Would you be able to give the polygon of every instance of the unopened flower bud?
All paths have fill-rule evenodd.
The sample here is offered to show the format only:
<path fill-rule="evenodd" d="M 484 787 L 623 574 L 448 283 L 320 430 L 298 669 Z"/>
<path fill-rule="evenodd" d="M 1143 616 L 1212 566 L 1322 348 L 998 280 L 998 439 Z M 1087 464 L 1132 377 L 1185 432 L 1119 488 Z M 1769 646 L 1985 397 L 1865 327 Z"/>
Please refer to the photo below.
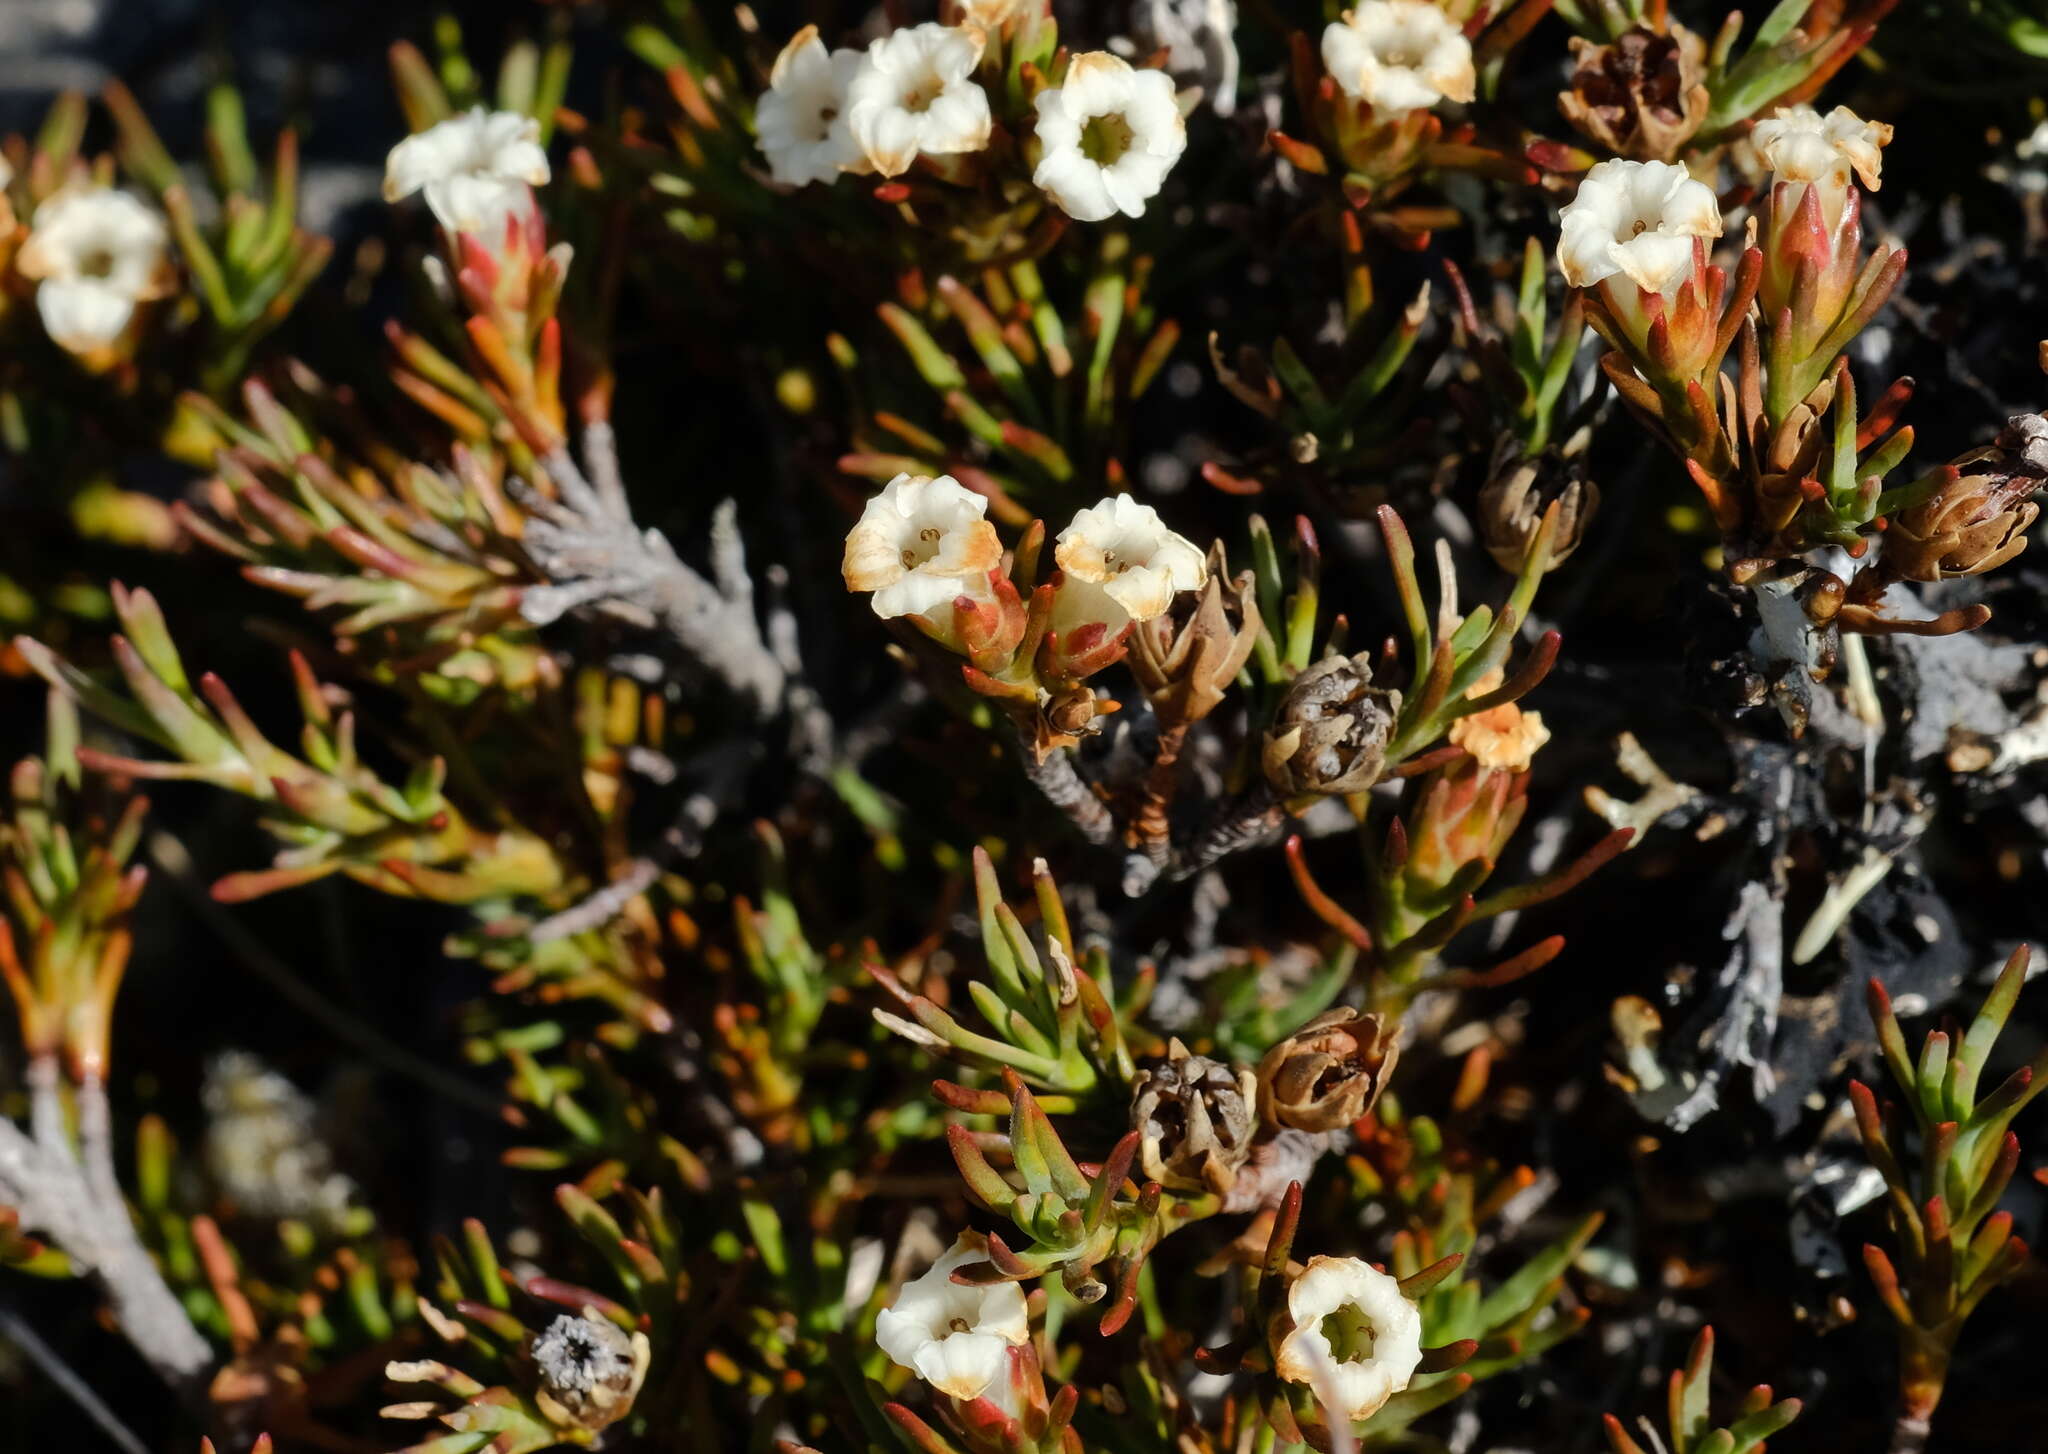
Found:
<path fill-rule="evenodd" d="M 539 1380 L 534 1401 L 543 1414 L 559 1427 L 592 1430 L 606 1428 L 629 1412 L 650 1364 L 651 1350 L 645 1333 L 629 1333 L 595 1311 L 588 1310 L 580 1317 L 560 1315 L 531 1343 L 530 1354 Z"/>
<path fill-rule="evenodd" d="M 1211 547 L 1208 581 L 1199 593 L 1182 593 L 1168 612 L 1136 625 L 1129 641 L 1128 664 L 1164 723 L 1199 721 L 1216 708 L 1249 659 L 1262 628 L 1250 572 L 1229 580 L 1221 544 Z"/>
<path fill-rule="evenodd" d="M 1397 1062 L 1398 1048 L 1379 1016 L 1339 1008 L 1322 1014 L 1268 1050 L 1257 1068 L 1260 1112 L 1272 1126 L 1309 1132 L 1325 1132 L 1347 1127 L 1372 1108 Z"/>
<path fill-rule="evenodd" d="M 1489 479 L 1478 496 L 1477 524 L 1483 544 L 1501 568 L 1512 573 L 1520 572 L 1546 511 L 1553 502 L 1559 505 L 1558 522 L 1551 541 L 1548 569 L 1553 569 L 1577 550 L 1600 503 L 1598 487 L 1584 475 L 1581 462 L 1548 450 L 1533 458 L 1522 454 L 1512 436 L 1502 438 Z"/>
<path fill-rule="evenodd" d="M 1377 780 L 1385 764 L 1385 751 L 1400 712 L 1400 692 L 1372 687 L 1369 655 L 1328 657 L 1305 671 L 1293 681 L 1263 742 L 1262 764 L 1269 781 L 1285 795 L 1351 793 L 1366 790 Z"/>
<path fill-rule="evenodd" d="M 1894 514 L 1883 537 L 1883 565 L 1894 579 L 1930 581 L 1988 571 L 2020 554 L 2040 507 L 2031 497 L 2048 481 L 2048 417 L 2034 414 L 2011 417 L 1992 446 L 1965 456 L 1954 465 L 1959 473 L 1927 500 Z"/>
<path fill-rule="evenodd" d="M 1139 1071 L 1133 1081 L 1132 1126 L 1141 1133 L 1140 1160 L 1145 1175 L 1165 1187 L 1196 1191 L 1228 1192 L 1249 1155 L 1255 1130 L 1256 1080 L 1251 1070 L 1190 1053 L 1177 1039 L 1170 1042 L 1167 1061 Z"/>
<path fill-rule="evenodd" d="M 1581 38 L 1571 41 L 1576 60 L 1570 90 L 1560 95 L 1560 109 L 1572 126 L 1604 148 L 1634 160 L 1671 162 L 1704 122 L 1712 99 L 1704 82 L 1706 47 L 1701 37 L 1674 22 L 1664 34 L 1642 26 L 1632 27 L 1607 46 Z"/>

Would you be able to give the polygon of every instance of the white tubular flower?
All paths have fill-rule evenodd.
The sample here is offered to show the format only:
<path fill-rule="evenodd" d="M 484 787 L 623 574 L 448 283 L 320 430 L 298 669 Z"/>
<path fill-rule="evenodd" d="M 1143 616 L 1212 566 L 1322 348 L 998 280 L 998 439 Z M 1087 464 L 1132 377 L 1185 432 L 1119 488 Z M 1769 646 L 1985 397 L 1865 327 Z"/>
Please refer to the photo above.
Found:
<path fill-rule="evenodd" d="M 1162 71 L 1137 69 L 1108 52 L 1089 52 L 1072 57 L 1061 86 L 1038 93 L 1036 134 L 1044 152 L 1032 178 L 1070 217 L 1089 223 L 1117 215 L 1140 217 L 1186 146 L 1185 124 L 1176 104 L 1174 82 Z"/>
<path fill-rule="evenodd" d="M 1002 546 L 993 526 L 984 519 L 988 500 L 958 484 L 951 476 L 928 477 L 899 474 L 868 505 L 846 540 L 841 573 L 849 590 L 871 592 L 874 612 L 883 618 L 929 614 L 963 595 L 981 598 L 988 594 L 987 574 L 1002 560 Z"/>
<path fill-rule="evenodd" d="M 1619 273 L 1649 293 L 1667 293 L 1683 282 L 1692 270 L 1695 238 L 1716 238 L 1722 233 L 1721 219 L 1713 190 L 1692 178 L 1681 165 L 1609 159 L 1593 166 L 1585 176 L 1573 201 L 1562 209 L 1557 261 L 1564 276 L 1575 287 L 1591 287 Z"/>
<path fill-rule="evenodd" d="M 1377 111 L 1393 114 L 1430 108 L 1443 100 L 1471 102 L 1477 89 L 1471 46 L 1455 20 L 1428 0 L 1364 0 L 1325 29 L 1320 50 L 1325 68 L 1346 95 L 1366 101 Z"/>
<path fill-rule="evenodd" d="M 1882 148 L 1893 138 L 1892 126 L 1863 120 L 1847 108 L 1838 106 L 1824 118 L 1813 108 L 1801 105 L 1784 109 L 1753 127 L 1752 141 L 1761 157 L 1781 181 L 1814 182 L 1833 175 L 1845 181 L 1852 170 L 1865 188 L 1873 192 L 1880 190 Z"/>
<path fill-rule="evenodd" d="M 159 214 L 128 193 L 99 188 L 60 191 L 37 207 L 30 233 L 16 256 L 21 275 L 39 281 L 35 300 L 46 331 L 60 346 L 74 353 L 87 353 L 114 343 L 125 330 L 138 303 L 162 296 L 166 289 L 168 228 Z"/>
<path fill-rule="evenodd" d="M 965 1231 L 926 1273 L 903 1286 L 892 1305 L 877 1314 L 876 1339 L 883 1351 L 899 1365 L 908 1368 L 938 1391 L 963 1401 L 986 1396 L 1001 1404 L 1007 1401 L 1009 1349 L 1025 1344 L 1029 1336 L 1026 1302 L 1022 1289 L 1013 1282 L 976 1286 L 953 1283 L 950 1276 L 958 1266 L 987 1259 L 987 1240 L 979 1233 Z"/>
<path fill-rule="evenodd" d="M 1288 1309 L 1294 1326 L 1276 1353 L 1276 1371 L 1282 1379 L 1306 1385 L 1339 1404 L 1337 1410 L 1354 1422 L 1371 1417 L 1396 1393 L 1407 1387 L 1421 1359 L 1421 1319 L 1416 1305 L 1401 1294 L 1397 1280 L 1356 1258 L 1313 1257 L 1288 1289 Z"/>
<path fill-rule="evenodd" d="M 534 206 L 531 188 L 548 182 L 551 170 L 541 143 L 539 121 L 516 112 L 491 112 L 479 106 L 400 141 L 389 153 L 383 195 L 390 203 L 422 190 L 427 203 L 440 225 L 451 234 L 471 233 L 493 252 L 502 247 L 508 218 L 526 215 Z"/>
<path fill-rule="evenodd" d="M 1058 599 L 1054 628 L 1068 633 L 1076 625 L 1100 621 L 1116 632 L 1129 622 L 1149 620 L 1167 611 L 1177 591 L 1200 589 L 1208 580 L 1203 551 L 1167 527 L 1155 509 L 1119 494 L 1079 512 L 1057 538 L 1054 557 L 1065 577 Z"/>
<path fill-rule="evenodd" d="M 844 48 L 827 52 L 814 26 L 805 26 L 785 46 L 771 69 L 769 90 L 760 97 L 756 112 L 758 140 L 776 182 L 797 186 L 834 180 L 842 171 L 865 169 L 865 159 L 846 118 L 848 85 L 866 60 L 862 52 Z"/>
<path fill-rule="evenodd" d="M 988 143 L 992 122 L 986 93 L 970 78 L 984 51 L 985 35 L 980 29 L 926 23 L 900 29 L 873 41 L 862 64 L 847 85 L 848 115 L 852 135 L 868 161 L 886 178 L 901 175 L 920 154 L 944 155 L 979 151 Z"/>

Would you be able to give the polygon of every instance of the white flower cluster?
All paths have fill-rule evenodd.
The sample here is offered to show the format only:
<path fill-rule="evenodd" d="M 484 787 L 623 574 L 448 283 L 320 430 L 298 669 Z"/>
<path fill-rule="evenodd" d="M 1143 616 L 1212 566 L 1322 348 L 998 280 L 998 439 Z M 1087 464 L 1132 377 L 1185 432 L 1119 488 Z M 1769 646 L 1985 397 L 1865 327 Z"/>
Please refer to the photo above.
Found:
<path fill-rule="evenodd" d="M 1894 129 L 1888 124 L 1866 121 L 1840 105 L 1824 117 L 1809 106 L 1788 107 L 1754 126 L 1750 140 L 1763 164 L 1770 168 L 1775 182 L 1799 189 L 1781 197 L 1787 211 L 1799 204 L 1804 187 L 1811 186 L 1818 190 L 1824 223 L 1831 233 L 1841 220 L 1852 173 L 1867 191 L 1877 192 L 1881 184 L 1881 149 L 1891 141 Z"/>
<path fill-rule="evenodd" d="M 1393 116 L 1430 108 L 1442 101 L 1470 102 L 1476 94 L 1476 76 L 1471 45 L 1455 20 L 1429 0 L 1363 0 L 1324 30 L 1320 51 L 1326 71 L 1347 96 L 1367 102 L 1375 112 Z"/>
<path fill-rule="evenodd" d="M 550 170 L 536 119 L 518 112 L 491 112 L 479 106 L 402 140 L 389 152 L 383 193 L 392 202 L 421 191 L 436 220 L 450 235 L 472 234 L 494 254 L 503 249 L 508 221 L 524 221 L 536 208 L 532 189 L 549 181 Z"/>
<path fill-rule="evenodd" d="M 987 500 L 947 476 L 931 477 L 902 474 L 871 499 L 846 541 L 841 573 L 849 590 L 870 593 L 873 610 L 881 617 L 934 616 L 960 597 L 982 602 L 994 597 L 989 575 L 1001 562 L 1002 546 L 986 516 Z M 1179 592 L 1205 585 L 1208 571 L 1201 549 L 1168 528 L 1157 511 L 1126 496 L 1113 496 L 1079 512 L 1056 539 L 1054 555 L 1063 577 L 1055 606 L 1054 629 L 1064 633 L 1084 624 L 1103 623 L 1112 635 L 1128 624 L 1161 615 Z"/>
<path fill-rule="evenodd" d="M 814 25 L 800 30 L 780 53 L 756 110 L 758 140 L 774 180 L 793 187 L 832 180 L 843 172 L 898 177 L 922 157 L 977 153 L 987 146 L 994 126 L 988 95 L 973 77 L 987 45 L 987 32 L 975 24 L 926 23 L 899 29 L 872 41 L 865 51 L 826 48 Z M 1163 72 L 1137 69 L 1104 51 L 1072 56 L 1060 84 L 1037 94 L 1035 133 L 1040 155 L 1033 182 L 1077 221 L 1100 221 L 1115 215 L 1140 216 L 1185 148 L 1185 130 L 1173 83 Z"/>
<path fill-rule="evenodd" d="M 21 275 L 37 281 L 36 305 L 47 334 L 64 349 L 81 355 L 111 345 L 121 337 L 140 303 L 164 296 L 169 286 L 168 229 L 162 216 L 130 194 L 102 187 L 76 187 L 58 192 L 36 207 L 30 231 L 16 258 Z"/>

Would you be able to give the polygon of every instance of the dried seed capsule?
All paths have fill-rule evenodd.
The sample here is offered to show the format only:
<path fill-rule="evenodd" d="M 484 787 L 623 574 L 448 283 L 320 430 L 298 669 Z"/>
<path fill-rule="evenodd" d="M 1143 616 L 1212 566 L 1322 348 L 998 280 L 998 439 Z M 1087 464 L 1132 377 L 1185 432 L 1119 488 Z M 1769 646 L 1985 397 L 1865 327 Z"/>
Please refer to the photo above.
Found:
<path fill-rule="evenodd" d="M 1170 1041 L 1167 1061 L 1139 1071 L 1133 1083 L 1132 1126 L 1141 1133 L 1140 1159 L 1145 1176 L 1169 1188 L 1227 1193 L 1249 1154 L 1256 1129 L 1254 1110 L 1256 1087 L 1252 1070 L 1190 1053 L 1178 1039 Z"/>
<path fill-rule="evenodd" d="M 2020 554 L 2040 507 L 2030 498 L 2048 479 L 2048 418 L 2033 414 L 2013 416 L 1992 445 L 1954 462 L 1959 473 L 1925 501 L 1894 514 L 1882 541 L 1885 572 L 1897 580 L 1931 581 L 1988 571 Z"/>
<path fill-rule="evenodd" d="M 630 1411 L 650 1362 L 650 1346 L 644 1333 L 629 1334 L 603 1316 L 588 1310 L 580 1317 L 559 1315 L 529 1346 L 538 1381 L 534 1401 L 544 1415 L 560 1427 L 596 1430 L 608 1426 Z"/>
<path fill-rule="evenodd" d="M 1398 1060 L 1398 1047 L 1379 1016 L 1339 1008 L 1324 1013 L 1268 1050 L 1256 1070 L 1260 1115 L 1272 1126 L 1310 1132 L 1325 1132 L 1347 1127 L 1372 1108 Z"/>
<path fill-rule="evenodd" d="M 1704 82 L 1706 47 L 1701 37 L 1674 22 L 1665 35 L 1641 26 L 1630 28 L 1609 45 L 1596 45 L 1582 37 L 1571 42 L 1576 59 L 1570 89 L 1559 96 L 1560 111 L 1574 128 L 1616 155 L 1642 161 L 1672 161 L 1705 120 L 1712 100 Z"/>
<path fill-rule="evenodd" d="M 1511 438 L 1504 438 L 1494 457 L 1492 470 L 1478 497 L 1477 524 L 1482 541 L 1493 558 L 1506 572 L 1519 572 L 1548 507 L 1555 501 L 1560 509 L 1552 541 L 1548 569 L 1554 569 L 1578 548 L 1599 505 L 1599 489 L 1584 476 L 1580 462 L 1547 450 L 1533 459 L 1521 454 Z"/>
<path fill-rule="evenodd" d="M 1331 656 L 1309 668 L 1294 680 L 1263 743 L 1262 762 L 1268 780 L 1285 795 L 1342 794 L 1366 790 L 1379 778 L 1400 708 L 1400 693 L 1371 687 L 1370 656 L 1362 654 L 1349 658 Z"/>

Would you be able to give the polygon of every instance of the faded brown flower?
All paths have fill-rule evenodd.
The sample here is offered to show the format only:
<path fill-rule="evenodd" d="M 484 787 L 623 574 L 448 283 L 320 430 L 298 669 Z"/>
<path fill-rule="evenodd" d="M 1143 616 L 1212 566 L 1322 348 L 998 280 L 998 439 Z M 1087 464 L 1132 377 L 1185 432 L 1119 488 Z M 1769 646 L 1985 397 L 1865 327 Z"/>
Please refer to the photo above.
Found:
<path fill-rule="evenodd" d="M 1603 47 L 1581 37 L 1571 42 L 1577 60 L 1569 89 L 1560 95 L 1560 109 L 1569 123 L 1588 138 L 1623 158 L 1672 162 L 1705 120 L 1711 99 L 1704 81 L 1706 47 L 1700 36 L 1673 22 L 1664 34 L 1638 25 Z"/>
<path fill-rule="evenodd" d="M 2015 557 L 2025 548 L 2028 530 L 2041 508 L 2031 497 L 2048 481 L 2048 418 L 2035 414 L 2013 416 L 1992 445 L 1955 461 L 1959 474 L 1924 502 L 1893 514 L 1883 538 L 1883 565 L 1891 578 L 1927 582 L 1988 571 Z"/>
<path fill-rule="evenodd" d="M 1293 681 L 1262 746 L 1262 765 L 1271 784 L 1285 795 L 1353 793 L 1367 789 L 1377 780 L 1385 764 L 1385 751 L 1400 711 L 1400 692 L 1371 687 L 1370 655 L 1362 653 L 1350 658 L 1331 656 L 1309 668 Z"/>
<path fill-rule="evenodd" d="M 1577 550 L 1598 507 L 1600 494 L 1593 482 L 1585 477 L 1579 461 L 1548 450 L 1533 458 L 1522 454 L 1511 436 L 1503 439 L 1495 455 L 1492 470 L 1478 497 L 1477 524 L 1483 544 L 1502 570 L 1519 573 L 1548 506 L 1559 505 L 1558 524 L 1552 538 L 1548 569 L 1553 569 Z"/>
<path fill-rule="evenodd" d="M 1257 1127 L 1255 1115 L 1256 1085 L 1252 1070 L 1190 1053 L 1178 1039 L 1170 1040 L 1167 1060 L 1139 1071 L 1133 1083 L 1132 1126 L 1141 1133 L 1140 1160 L 1145 1176 L 1169 1188 L 1227 1194 L 1249 1155 Z"/>
<path fill-rule="evenodd" d="M 1398 1046 L 1379 1016 L 1340 1008 L 1326 1012 L 1270 1048 L 1256 1069 L 1260 1114 L 1272 1126 L 1309 1132 L 1325 1132 L 1347 1127 L 1372 1108 L 1398 1060 Z"/>

